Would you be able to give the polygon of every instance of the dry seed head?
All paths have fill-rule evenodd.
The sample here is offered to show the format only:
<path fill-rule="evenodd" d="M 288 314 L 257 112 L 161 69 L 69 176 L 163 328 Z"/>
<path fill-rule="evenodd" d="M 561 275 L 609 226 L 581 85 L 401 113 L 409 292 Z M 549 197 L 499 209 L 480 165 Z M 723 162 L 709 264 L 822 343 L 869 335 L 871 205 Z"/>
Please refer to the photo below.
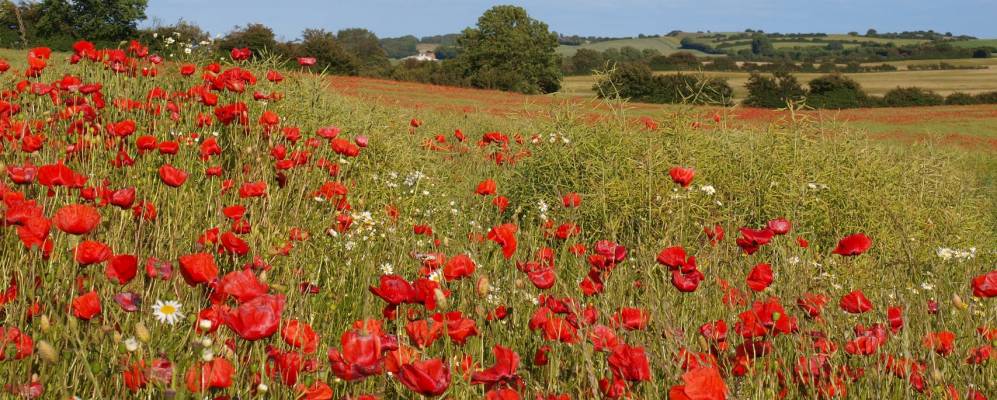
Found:
<path fill-rule="evenodd" d="M 151 338 L 150 333 L 147 328 L 142 322 L 138 322 L 135 326 L 135 335 L 137 339 L 144 343 L 148 343 Z"/>
<path fill-rule="evenodd" d="M 50 319 L 46 315 L 42 315 L 40 318 L 40 323 L 39 321 L 40 328 L 43 333 L 48 331 L 51 327 Z"/>
<path fill-rule="evenodd" d="M 481 276 L 478 280 L 476 284 L 476 292 L 478 296 L 483 298 L 487 296 L 491 288 L 489 279 L 485 276 Z"/>
<path fill-rule="evenodd" d="M 41 359 L 49 363 L 53 364 L 57 363 L 59 358 L 58 353 L 54 347 L 48 342 L 44 340 L 40 340 L 37 344 L 37 349 Z"/>

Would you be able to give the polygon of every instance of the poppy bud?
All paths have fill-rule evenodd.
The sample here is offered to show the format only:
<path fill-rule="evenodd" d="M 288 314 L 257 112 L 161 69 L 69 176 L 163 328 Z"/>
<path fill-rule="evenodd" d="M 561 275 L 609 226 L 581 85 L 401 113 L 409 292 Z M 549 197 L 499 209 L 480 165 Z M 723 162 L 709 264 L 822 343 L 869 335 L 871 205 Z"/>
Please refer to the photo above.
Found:
<path fill-rule="evenodd" d="M 962 310 L 967 310 L 969 306 L 964 302 L 958 294 L 953 294 L 952 299 L 953 304 L 958 308 Z"/>
<path fill-rule="evenodd" d="M 144 343 L 148 343 L 151 337 L 150 333 L 147 328 L 142 322 L 138 322 L 135 326 L 135 337 Z"/>
<path fill-rule="evenodd" d="M 37 348 L 41 359 L 49 363 L 54 364 L 58 362 L 58 353 L 52 345 L 48 342 L 44 340 L 40 340 L 37 344 Z"/>
<path fill-rule="evenodd" d="M 491 289 L 489 279 L 483 276 L 479 278 L 476 284 L 476 291 L 479 297 L 485 298 L 488 294 Z"/>
<path fill-rule="evenodd" d="M 523 279 L 519 278 L 518 277 L 515 281 L 515 287 L 518 289 L 522 289 L 525 287 L 525 283 Z"/>

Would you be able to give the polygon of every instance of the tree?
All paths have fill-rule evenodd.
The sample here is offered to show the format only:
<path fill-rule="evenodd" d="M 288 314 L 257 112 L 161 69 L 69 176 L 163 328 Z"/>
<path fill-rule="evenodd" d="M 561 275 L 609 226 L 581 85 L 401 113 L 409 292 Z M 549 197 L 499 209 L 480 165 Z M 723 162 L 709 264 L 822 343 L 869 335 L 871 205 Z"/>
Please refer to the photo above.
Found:
<path fill-rule="evenodd" d="M 138 22 L 146 19 L 145 10 L 147 6 L 147 0 L 43 0 L 39 6 L 42 10 L 41 15 L 36 27 L 38 35 L 43 38 L 58 37 L 80 38 L 97 41 L 117 41 L 132 38 L 136 34 Z"/>
<path fill-rule="evenodd" d="M 252 23 L 242 27 L 237 26 L 225 36 L 216 41 L 217 48 L 227 54 L 232 48 L 242 48 L 247 47 L 257 54 L 266 49 L 273 50 L 277 49 L 277 42 L 274 33 L 270 27 L 260 23 Z"/>
<path fill-rule="evenodd" d="M 359 28 L 349 28 L 337 32 L 336 39 L 342 48 L 356 59 L 362 73 L 366 75 L 379 75 L 386 73 L 386 69 L 390 66 L 386 51 L 382 48 L 379 40 L 376 35 L 367 29 Z"/>
<path fill-rule="evenodd" d="M 603 54 L 595 50 L 584 48 L 582 48 L 577 50 L 575 54 L 570 59 L 575 73 L 582 74 L 589 74 L 593 71 L 604 67 L 605 61 Z"/>
<path fill-rule="evenodd" d="M 472 84 L 477 87 L 497 89 L 529 93 L 547 93 L 557 91 L 560 87 L 560 58 L 555 51 L 558 45 L 557 35 L 549 31 L 547 24 L 529 17 L 525 9 L 515 6 L 501 5 L 489 9 L 478 20 L 476 28 L 466 28 L 457 42 L 461 52 L 455 60 L 460 66 Z"/>
<path fill-rule="evenodd" d="M 306 29 L 302 34 L 302 41 L 291 49 L 292 55 L 296 57 L 314 57 L 318 68 L 327 69 L 330 73 L 342 75 L 358 75 L 360 64 L 356 57 L 345 50 L 338 42 L 335 34 L 319 29 Z"/>
<path fill-rule="evenodd" d="M 380 39 L 380 44 L 390 58 L 399 59 L 417 54 L 418 54 L 417 44 L 419 39 L 412 35 L 411 35 L 394 38 L 386 38 Z"/>
<path fill-rule="evenodd" d="M 768 55 L 774 53 L 774 47 L 768 37 L 761 34 L 757 34 L 753 36 L 751 44 L 751 52 L 756 55 Z"/>
<path fill-rule="evenodd" d="M 868 105 L 869 99 L 858 83 L 854 80 L 843 75 L 835 73 L 813 79 L 809 83 L 808 104 L 817 108 L 854 108 Z"/>

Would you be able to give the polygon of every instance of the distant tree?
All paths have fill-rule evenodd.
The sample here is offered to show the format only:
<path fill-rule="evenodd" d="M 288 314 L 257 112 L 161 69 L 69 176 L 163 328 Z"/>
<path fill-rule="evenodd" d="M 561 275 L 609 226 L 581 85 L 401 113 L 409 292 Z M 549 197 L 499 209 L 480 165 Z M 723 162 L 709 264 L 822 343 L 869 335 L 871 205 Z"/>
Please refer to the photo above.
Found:
<path fill-rule="evenodd" d="M 868 37 L 873 37 L 877 36 L 878 33 L 876 29 L 873 29 L 871 28 L 867 30 L 866 35 Z"/>
<path fill-rule="evenodd" d="M 642 52 L 638 49 L 632 46 L 625 46 L 620 49 L 620 61 L 627 62 L 633 62 L 642 60 L 643 56 Z"/>
<path fill-rule="evenodd" d="M 980 48 L 973 50 L 972 57 L 975 58 L 989 58 L 991 55 L 989 50 L 984 48 Z"/>
<path fill-rule="evenodd" d="M 844 46 L 842 42 L 838 41 L 832 41 L 825 46 L 826 49 L 830 51 L 839 51 L 844 50 Z"/>
<path fill-rule="evenodd" d="M 411 35 L 394 38 L 384 38 L 380 39 L 381 46 L 386 52 L 388 57 L 398 59 L 413 55 L 418 54 L 417 44 L 419 39 Z"/>
<path fill-rule="evenodd" d="M 899 87 L 889 91 L 883 95 L 883 101 L 884 105 L 894 107 L 923 106 L 930 106 L 941 105 L 945 103 L 944 97 L 932 91 L 916 87 L 903 88 Z"/>
<path fill-rule="evenodd" d="M 584 48 L 582 48 L 577 50 L 575 54 L 570 57 L 571 64 L 575 73 L 584 74 L 589 74 L 593 71 L 604 67 L 605 61 L 603 54 L 595 50 Z"/>
<path fill-rule="evenodd" d="M 774 47 L 768 37 L 761 34 L 757 34 L 752 37 L 751 46 L 751 53 L 757 55 L 769 55 L 774 53 Z"/>
<path fill-rule="evenodd" d="M 480 17 L 476 27 L 465 29 L 458 42 L 461 51 L 456 60 L 474 86 L 530 93 L 547 93 L 557 91 L 560 87 L 561 72 L 560 67 L 560 57 L 555 51 L 558 45 L 557 35 L 549 31 L 547 24 L 531 18 L 522 7 L 503 5 L 491 8 Z"/>
<path fill-rule="evenodd" d="M 136 34 L 138 22 L 146 19 L 147 0 L 44 0 L 39 4 L 40 12 L 40 17 L 35 27 L 37 35 L 42 38 L 59 37 L 80 38 L 97 41 L 116 41 L 131 38 Z"/>
<path fill-rule="evenodd" d="M 351 28 L 338 31 L 336 37 L 339 44 L 345 51 L 355 57 L 358 62 L 361 69 L 361 74 L 368 75 L 382 75 L 390 65 L 387 55 L 376 35 L 367 29 L 359 28 Z"/>
<path fill-rule="evenodd" d="M 261 23 L 250 23 L 244 27 L 236 26 L 227 34 L 215 42 L 220 51 L 227 53 L 234 48 L 249 47 L 254 53 L 259 54 L 265 50 L 274 51 L 278 46 L 275 35 L 271 28 Z"/>

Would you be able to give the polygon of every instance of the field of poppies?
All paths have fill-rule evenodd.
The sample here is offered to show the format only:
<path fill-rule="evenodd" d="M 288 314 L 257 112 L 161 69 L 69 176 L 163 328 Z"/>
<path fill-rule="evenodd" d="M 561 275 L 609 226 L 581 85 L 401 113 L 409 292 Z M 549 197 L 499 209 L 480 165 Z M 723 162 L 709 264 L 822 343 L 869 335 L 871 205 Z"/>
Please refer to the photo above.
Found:
<path fill-rule="evenodd" d="M 732 123 L 728 114 L 677 110 L 664 117 L 636 116 L 619 104 L 603 103 L 603 117 L 592 119 L 585 108 L 552 104 L 532 116 L 450 112 L 389 105 L 329 90 L 338 79 L 309 71 L 310 59 L 299 59 L 297 69 L 239 48 L 223 60 L 195 54 L 165 61 L 138 42 L 108 51 L 80 41 L 69 56 L 35 48 L 0 64 L 0 213 L 0 397 L 46 398 L 395 399 L 814 399 L 853 398 L 997 399 L 997 202 L 992 180 L 962 163 L 949 148 L 883 146 L 837 122 L 794 116 L 759 130 Z"/>

